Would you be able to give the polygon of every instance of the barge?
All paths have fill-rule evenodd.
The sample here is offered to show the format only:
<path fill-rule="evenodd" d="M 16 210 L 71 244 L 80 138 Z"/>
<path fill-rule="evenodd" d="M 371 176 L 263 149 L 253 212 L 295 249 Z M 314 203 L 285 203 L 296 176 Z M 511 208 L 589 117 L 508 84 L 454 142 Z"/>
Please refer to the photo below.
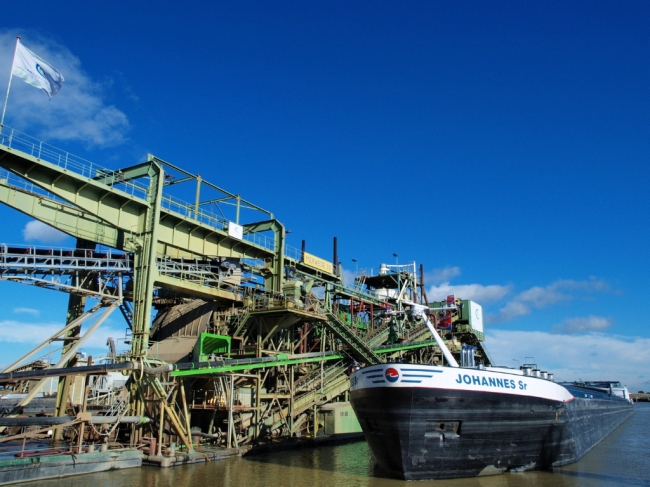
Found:
<path fill-rule="evenodd" d="M 517 369 L 492 366 L 483 344 L 479 355 L 474 346 L 462 346 L 459 353 L 452 353 L 429 318 L 434 313 L 465 306 L 468 311 L 469 324 L 482 330 L 482 307 L 470 301 L 464 304 L 450 296 L 442 308 L 430 308 L 410 302 L 411 310 L 426 323 L 446 361 L 445 366 L 414 363 L 385 363 L 351 370 L 350 399 L 366 438 L 380 466 L 393 476 L 408 480 L 468 477 L 554 467 L 576 462 L 632 414 L 634 409 L 627 389 L 616 381 L 556 383 L 552 374 L 538 370 L 535 365 L 524 365 Z M 474 361 L 477 355 L 481 356 L 482 362 Z"/>

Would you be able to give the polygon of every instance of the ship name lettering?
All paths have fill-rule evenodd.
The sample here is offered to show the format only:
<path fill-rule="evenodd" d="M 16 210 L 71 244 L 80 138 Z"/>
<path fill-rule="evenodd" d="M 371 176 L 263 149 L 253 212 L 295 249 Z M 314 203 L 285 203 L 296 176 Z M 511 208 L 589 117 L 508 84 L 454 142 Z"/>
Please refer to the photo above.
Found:
<path fill-rule="evenodd" d="M 487 387 L 496 387 L 508 389 L 517 389 L 517 385 L 515 381 L 511 379 L 506 379 L 489 377 L 489 378 L 478 376 L 471 376 L 468 374 L 459 374 L 455 381 L 457 384 L 477 385 Z M 519 381 L 519 390 L 525 390 L 527 385 L 521 381 Z"/>

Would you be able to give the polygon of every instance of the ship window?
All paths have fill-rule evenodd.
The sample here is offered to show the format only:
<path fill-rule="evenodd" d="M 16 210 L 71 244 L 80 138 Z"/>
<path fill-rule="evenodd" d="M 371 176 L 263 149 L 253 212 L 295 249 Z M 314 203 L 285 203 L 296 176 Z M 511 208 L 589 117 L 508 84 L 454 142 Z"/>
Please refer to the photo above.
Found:
<path fill-rule="evenodd" d="M 443 421 L 431 420 L 427 420 L 425 427 L 425 437 L 434 437 L 439 438 L 441 433 L 447 436 L 453 437 L 459 435 L 460 431 L 461 421 L 447 420 Z"/>

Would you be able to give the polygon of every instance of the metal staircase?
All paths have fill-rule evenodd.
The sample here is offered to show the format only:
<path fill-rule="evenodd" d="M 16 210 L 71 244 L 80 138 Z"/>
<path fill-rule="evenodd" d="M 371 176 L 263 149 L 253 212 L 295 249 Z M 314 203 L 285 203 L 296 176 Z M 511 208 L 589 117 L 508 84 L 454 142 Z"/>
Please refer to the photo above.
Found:
<path fill-rule="evenodd" d="M 340 395 L 349 389 L 349 379 L 343 372 L 332 378 L 321 388 L 316 389 L 298 397 L 294 400 L 293 407 L 293 415 L 296 416 L 316 405 L 321 405 L 331 400 Z M 275 410 L 271 417 L 272 430 L 281 426 L 284 422 L 289 413 L 289 408 L 285 407 L 280 410 Z"/>
<path fill-rule="evenodd" d="M 371 346 L 376 346 L 381 344 L 386 341 L 389 335 L 390 331 L 390 322 L 386 321 L 387 322 L 369 332 L 364 338 L 367 344 Z"/>
<path fill-rule="evenodd" d="M 242 336 L 246 332 L 251 310 L 250 308 L 244 308 L 234 317 L 230 328 L 235 331 L 231 334 L 234 336 Z"/>
<path fill-rule="evenodd" d="M 129 406 L 129 391 L 127 387 L 122 387 L 119 393 L 113 402 L 110 408 L 106 414 L 106 416 L 120 416 L 124 415 L 127 411 Z"/>
<path fill-rule="evenodd" d="M 132 303 L 125 301 L 120 304 L 120 310 L 130 330 L 133 330 L 133 312 Z"/>
<path fill-rule="evenodd" d="M 330 311 L 327 314 L 328 320 L 323 324 L 349 347 L 349 352 L 361 361 L 369 365 L 377 364 L 383 362 L 381 358 L 376 354 L 372 350 L 362 339 L 353 332 L 351 328 L 334 313 Z"/>

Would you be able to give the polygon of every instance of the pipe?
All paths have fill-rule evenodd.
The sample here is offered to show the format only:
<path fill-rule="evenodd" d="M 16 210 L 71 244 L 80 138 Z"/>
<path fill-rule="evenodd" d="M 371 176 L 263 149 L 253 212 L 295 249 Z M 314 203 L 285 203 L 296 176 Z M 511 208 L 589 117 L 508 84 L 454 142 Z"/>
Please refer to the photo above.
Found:
<path fill-rule="evenodd" d="M 71 416 L 61 416 L 57 417 L 4 417 L 0 418 L 0 426 L 10 427 L 37 426 L 57 425 L 75 421 L 78 418 Z M 90 416 L 90 422 L 96 424 L 112 424 L 116 423 L 137 424 L 145 424 L 153 421 L 149 418 L 144 416 Z"/>
<path fill-rule="evenodd" d="M 420 279 L 421 299 L 421 303 L 425 304 L 427 306 L 429 305 L 425 289 L 424 272 L 424 265 L 420 263 Z"/>
<path fill-rule="evenodd" d="M 443 354 L 449 365 L 453 367 L 459 367 L 458 363 L 455 359 L 438 333 L 435 328 L 431 323 L 427 315 L 430 309 L 425 306 L 404 300 L 403 303 L 412 306 L 414 310 L 421 314 L 421 316 Z"/>
<path fill-rule="evenodd" d="M 430 322 L 426 313 L 423 318 L 427 327 L 428 327 L 436 342 L 443 354 L 449 365 L 453 367 L 459 367 L 457 362 L 437 332 L 434 326 Z"/>
<path fill-rule="evenodd" d="M 277 361 L 281 357 L 269 356 L 267 357 L 237 359 L 171 364 L 167 364 L 156 367 L 151 367 L 138 362 L 128 362 L 113 364 L 106 364 L 87 366 L 60 368 L 4 373 L 0 374 L 0 383 L 24 380 L 29 380 L 60 376 L 93 374 L 91 375 L 104 375 L 112 371 L 141 370 L 148 375 L 156 375 L 177 370 L 188 370 L 238 365 L 255 364 Z M 335 351 L 328 351 L 326 352 L 316 352 L 301 354 L 289 354 L 281 358 L 291 359 L 311 358 L 320 356 L 324 357 L 339 353 Z"/>
<path fill-rule="evenodd" d="M 0 382 L 7 382 L 23 380 L 30 380 L 56 376 L 80 375 L 91 374 L 106 374 L 112 371 L 128 370 L 134 368 L 134 364 L 130 362 L 115 364 L 107 364 L 76 367 L 56 368 L 18 372 L 0 373 Z"/>
<path fill-rule="evenodd" d="M 132 363 L 133 370 L 141 370 L 145 373 L 152 375 L 159 375 L 166 372 L 170 372 L 174 370 L 174 364 L 166 364 L 156 367 L 151 367 L 138 362 Z"/>
<path fill-rule="evenodd" d="M 152 375 L 157 375 L 174 370 L 174 364 L 167 364 L 156 367 L 152 367 L 136 362 L 122 362 L 124 363 L 106 364 L 87 366 L 60 368 L 56 368 L 18 372 L 0 373 L 0 383 L 23 380 L 30 380 L 58 376 L 81 375 L 91 374 L 94 375 L 104 375 L 112 371 L 135 370 L 141 370 L 145 373 Z"/>

